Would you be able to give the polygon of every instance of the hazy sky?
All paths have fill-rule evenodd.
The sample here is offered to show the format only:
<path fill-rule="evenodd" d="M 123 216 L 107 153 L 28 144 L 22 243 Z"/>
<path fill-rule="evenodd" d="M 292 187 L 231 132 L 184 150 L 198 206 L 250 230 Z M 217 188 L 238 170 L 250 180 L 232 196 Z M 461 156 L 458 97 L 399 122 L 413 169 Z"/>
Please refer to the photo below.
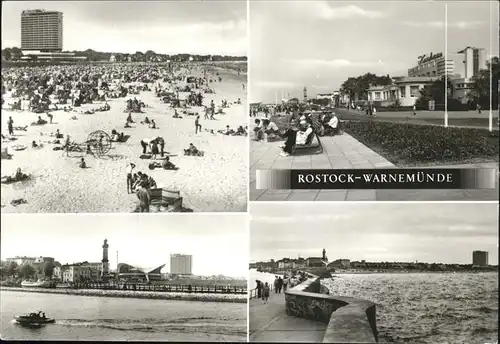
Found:
<path fill-rule="evenodd" d="M 473 250 L 489 251 L 489 264 L 498 264 L 498 204 L 459 203 L 429 203 L 425 204 L 395 203 L 302 203 L 265 204 L 253 203 L 251 207 L 252 220 L 250 228 L 251 238 L 250 255 L 252 261 L 265 261 L 273 259 L 320 256 L 323 248 L 327 249 L 327 255 L 330 261 L 341 258 L 354 260 L 381 261 L 411 261 L 471 264 Z"/>
<path fill-rule="evenodd" d="M 396 1 L 377 2 L 303 1 L 277 1 L 273 2 L 253 1 L 250 5 L 250 58 L 251 68 L 250 101 L 274 102 L 277 94 L 278 101 L 289 92 L 292 97 L 302 97 L 302 90 L 305 85 L 310 96 L 339 89 L 341 84 L 350 76 L 358 76 L 367 72 L 395 76 L 407 75 L 408 68 L 414 67 L 420 54 L 445 52 L 445 6 L 443 2 L 422 1 L 418 2 Z M 448 8 L 448 48 L 451 53 L 469 46 L 489 48 L 490 15 L 498 23 L 498 3 L 491 3 L 492 14 L 490 14 L 490 2 L 477 0 L 469 3 L 449 3 Z M 492 31 L 494 38 L 498 37 L 498 25 L 494 23 Z M 498 56 L 498 39 L 496 39 L 496 52 Z"/>
<path fill-rule="evenodd" d="M 129 1 L 125 2 L 115 1 L 102 2 L 98 1 L 14 1 L 2 2 L 2 47 L 20 46 L 20 17 L 22 10 L 33 9 L 55 10 L 63 12 L 63 50 L 84 50 L 89 48 L 100 51 L 132 53 L 138 51 L 154 50 L 159 53 L 188 53 L 238 55 L 246 55 L 248 45 L 246 35 L 246 1 L 225 1 L 205 0 L 203 1 Z"/>
<path fill-rule="evenodd" d="M 1 259 L 16 256 L 46 256 L 53 257 L 62 264 L 83 261 L 96 262 L 101 261 L 103 240 L 108 239 L 110 267 L 115 270 L 117 263 L 115 251 L 119 251 L 119 262 L 126 263 L 145 268 L 153 268 L 166 263 L 162 272 L 170 272 L 170 253 L 193 254 L 193 273 L 203 275 L 223 274 L 227 276 L 245 276 L 248 265 L 248 220 L 245 214 L 169 216 L 162 215 L 148 216 L 122 214 L 90 215 L 16 215 L 2 216 L 1 231 Z"/>

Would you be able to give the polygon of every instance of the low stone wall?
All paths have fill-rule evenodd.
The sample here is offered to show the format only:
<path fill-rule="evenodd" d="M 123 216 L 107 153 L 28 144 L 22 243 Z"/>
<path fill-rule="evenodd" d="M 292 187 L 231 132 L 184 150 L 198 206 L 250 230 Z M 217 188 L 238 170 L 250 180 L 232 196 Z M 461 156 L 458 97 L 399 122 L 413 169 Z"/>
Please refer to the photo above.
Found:
<path fill-rule="evenodd" d="M 336 342 L 377 343 L 376 315 L 376 308 L 374 303 L 365 300 L 347 297 L 335 296 L 330 295 L 328 288 L 321 284 L 321 278 L 311 275 L 309 279 L 289 290 L 285 292 L 286 308 L 287 315 L 299 317 L 322 322 L 328 324 L 324 337 L 323 342 Z"/>

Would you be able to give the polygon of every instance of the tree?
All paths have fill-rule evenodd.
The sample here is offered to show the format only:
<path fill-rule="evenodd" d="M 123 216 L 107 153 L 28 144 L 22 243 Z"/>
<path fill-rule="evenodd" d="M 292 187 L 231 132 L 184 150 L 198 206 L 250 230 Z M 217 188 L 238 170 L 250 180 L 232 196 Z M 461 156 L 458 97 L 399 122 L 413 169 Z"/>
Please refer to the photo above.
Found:
<path fill-rule="evenodd" d="M 472 82 L 470 86 L 471 89 L 468 94 L 469 100 L 475 104 L 479 104 L 484 109 L 489 109 L 490 103 L 490 89 L 492 96 L 492 106 L 494 109 L 498 108 L 499 92 L 498 85 L 500 77 L 500 62 L 498 57 L 494 57 L 491 61 L 488 61 L 485 69 L 480 70 L 480 72 L 472 78 Z M 490 72 L 491 74 L 492 81 L 490 85 Z"/>
<path fill-rule="evenodd" d="M 442 79 L 437 80 L 430 84 L 425 86 L 419 90 L 420 95 L 415 104 L 416 108 L 423 110 L 427 110 L 429 105 L 429 101 L 433 100 L 437 104 L 445 104 L 445 77 L 440 78 Z M 448 89 L 451 89 L 451 83 L 449 79 L 447 81 Z"/>
<path fill-rule="evenodd" d="M 35 275 L 36 272 L 33 266 L 28 264 L 23 264 L 19 270 L 19 276 L 26 279 L 30 278 Z"/>
<path fill-rule="evenodd" d="M 53 262 L 51 261 L 49 261 L 45 263 L 43 269 L 44 276 L 50 278 L 53 276 L 54 269 L 55 267 Z"/>
<path fill-rule="evenodd" d="M 7 264 L 7 276 L 15 276 L 19 271 L 19 267 L 17 263 L 13 261 L 12 261 Z"/>

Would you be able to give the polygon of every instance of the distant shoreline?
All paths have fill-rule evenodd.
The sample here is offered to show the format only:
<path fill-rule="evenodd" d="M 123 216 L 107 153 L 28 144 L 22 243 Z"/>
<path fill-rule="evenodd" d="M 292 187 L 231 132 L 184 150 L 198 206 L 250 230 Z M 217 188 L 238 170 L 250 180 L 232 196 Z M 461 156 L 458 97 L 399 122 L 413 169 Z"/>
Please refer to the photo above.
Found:
<path fill-rule="evenodd" d="M 451 274 L 455 273 L 459 274 L 468 273 L 498 273 L 498 270 L 490 270 L 476 271 L 472 270 L 462 271 L 425 271 L 427 270 L 409 271 L 394 270 L 384 271 L 377 271 L 362 270 L 358 271 L 349 271 L 335 272 L 331 272 L 332 277 L 335 277 L 337 275 L 363 274 L 423 274 L 428 273 L 437 274 L 442 273 Z M 261 273 L 266 273 L 272 275 L 283 275 L 283 272 L 259 271 Z M 249 269 L 255 271 L 255 269 Z M 303 271 L 307 271 L 307 269 Z"/>
<path fill-rule="evenodd" d="M 197 301 L 202 302 L 218 302 L 241 303 L 247 303 L 247 294 L 242 294 L 238 296 L 233 294 L 222 294 L 218 295 L 214 294 L 199 294 L 179 293 L 163 292 L 141 291 L 119 290 L 106 290 L 84 289 L 68 289 L 46 288 L 30 288 L 8 287 L 0 287 L 0 291 L 8 291 L 19 292 L 36 293 L 57 294 L 83 296 L 104 297 L 131 298 L 158 300 Z"/>

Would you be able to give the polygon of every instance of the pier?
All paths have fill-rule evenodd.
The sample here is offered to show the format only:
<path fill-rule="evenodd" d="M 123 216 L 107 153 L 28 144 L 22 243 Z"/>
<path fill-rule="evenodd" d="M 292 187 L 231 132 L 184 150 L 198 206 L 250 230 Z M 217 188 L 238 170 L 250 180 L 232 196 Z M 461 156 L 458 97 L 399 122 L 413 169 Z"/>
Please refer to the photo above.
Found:
<path fill-rule="evenodd" d="M 314 275 L 309 274 L 308 279 L 302 283 L 282 293 L 271 291 L 268 303 L 256 297 L 256 293 L 252 290 L 250 294 L 249 314 L 250 320 L 249 331 L 250 341 L 265 342 L 338 342 L 377 343 L 376 314 L 375 304 L 369 301 L 347 297 L 333 296 L 325 286 L 321 284 L 321 279 Z"/>

